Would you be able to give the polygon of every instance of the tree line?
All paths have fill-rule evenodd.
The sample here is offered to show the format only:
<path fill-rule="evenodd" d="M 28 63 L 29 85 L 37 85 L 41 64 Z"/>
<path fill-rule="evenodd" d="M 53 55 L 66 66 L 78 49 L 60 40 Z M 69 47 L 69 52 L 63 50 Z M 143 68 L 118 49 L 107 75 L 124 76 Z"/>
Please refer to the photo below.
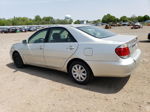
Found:
<path fill-rule="evenodd" d="M 146 20 L 150 20 L 150 16 L 146 15 L 142 16 L 137 16 L 133 15 L 132 17 L 123 16 L 119 18 L 117 18 L 114 16 L 110 14 L 106 14 L 108 15 L 104 15 L 102 19 L 103 24 L 104 23 L 108 23 L 113 22 L 113 23 L 122 22 L 145 22 Z"/>
<path fill-rule="evenodd" d="M 39 25 L 54 24 L 70 24 L 74 21 L 72 19 L 68 20 L 64 19 L 56 19 L 52 17 L 49 16 L 45 17 L 41 17 L 38 15 L 33 18 L 33 19 L 25 17 L 15 17 L 10 19 L 6 19 L 2 18 L 0 20 L 0 26 L 5 26 L 20 25 Z M 139 16 L 133 16 L 131 17 L 123 16 L 119 18 L 116 17 L 110 14 L 106 14 L 108 15 L 104 15 L 102 19 L 100 19 L 92 21 L 86 21 L 89 23 L 96 24 L 101 22 L 104 23 L 110 23 L 125 22 L 145 22 L 146 20 L 150 20 L 150 16 L 149 15 Z M 83 21 L 81 20 L 77 20 L 73 22 L 76 24 L 79 24 Z"/>
<path fill-rule="evenodd" d="M 22 25 L 39 25 L 54 24 L 71 24 L 72 23 L 72 19 L 68 20 L 64 19 L 54 19 L 54 18 L 49 16 L 45 17 L 43 17 L 43 18 L 38 15 L 34 17 L 34 19 L 29 18 L 25 17 L 15 17 L 10 19 L 6 19 L 2 18 L 0 20 L 0 26 L 7 26 Z"/>
<path fill-rule="evenodd" d="M 107 24 L 111 23 L 126 22 L 144 22 L 148 20 L 150 20 L 150 16 L 149 15 L 139 16 L 134 16 L 134 15 L 131 17 L 123 16 L 119 18 L 116 17 L 110 14 L 106 14 L 108 15 L 105 15 L 101 18 L 103 19 L 99 19 L 92 21 L 87 21 L 88 23 L 97 24 L 102 22 L 103 23 L 107 23 Z M 82 21 L 78 20 L 74 22 L 76 23 L 74 24 L 78 24 Z"/>

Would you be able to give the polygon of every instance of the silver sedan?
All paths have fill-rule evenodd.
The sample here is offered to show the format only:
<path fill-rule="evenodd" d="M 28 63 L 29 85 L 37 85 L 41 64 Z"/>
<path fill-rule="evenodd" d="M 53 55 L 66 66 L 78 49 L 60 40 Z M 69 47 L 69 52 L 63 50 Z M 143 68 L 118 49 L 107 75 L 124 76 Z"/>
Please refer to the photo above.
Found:
<path fill-rule="evenodd" d="M 32 65 L 49 68 L 58 70 L 68 72 L 71 77 L 78 83 L 83 84 L 87 84 L 94 76 L 99 77 L 99 76 L 110 77 L 125 77 L 129 76 L 134 69 L 138 63 L 142 51 L 138 47 L 138 39 L 136 36 L 124 35 L 119 35 L 106 30 L 102 29 L 98 27 L 87 25 L 59 25 L 57 26 L 52 26 L 38 31 L 26 40 L 24 40 L 20 43 L 14 44 L 11 49 L 10 53 L 16 67 L 21 68 L 25 65 Z"/>

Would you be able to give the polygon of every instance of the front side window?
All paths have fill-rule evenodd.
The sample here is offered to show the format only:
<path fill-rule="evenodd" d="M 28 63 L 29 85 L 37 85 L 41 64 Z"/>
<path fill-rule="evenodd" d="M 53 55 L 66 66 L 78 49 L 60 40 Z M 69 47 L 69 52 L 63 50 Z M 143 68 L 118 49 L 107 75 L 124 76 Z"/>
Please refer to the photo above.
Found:
<path fill-rule="evenodd" d="M 66 29 L 62 28 L 52 28 L 51 30 L 48 38 L 48 42 L 62 43 L 63 42 L 76 42 L 76 40 L 74 38 Z"/>
<path fill-rule="evenodd" d="M 94 37 L 98 38 L 102 39 L 100 38 L 105 38 L 110 37 L 115 35 L 116 34 L 109 31 L 105 30 L 104 29 L 93 26 L 80 26 L 82 27 L 78 27 L 76 28 Z"/>
<path fill-rule="evenodd" d="M 47 29 L 45 30 L 43 30 L 36 33 L 30 38 L 28 42 L 31 43 L 43 43 L 47 33 Z"/>

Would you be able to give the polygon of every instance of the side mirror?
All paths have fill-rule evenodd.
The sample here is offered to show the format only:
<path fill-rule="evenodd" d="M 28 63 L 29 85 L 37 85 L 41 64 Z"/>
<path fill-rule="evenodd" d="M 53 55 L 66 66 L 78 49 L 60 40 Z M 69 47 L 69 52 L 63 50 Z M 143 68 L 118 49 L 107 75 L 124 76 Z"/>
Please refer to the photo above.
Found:
<path fill-rule="evenodd" d="M 23 44 L 27 44 L 27 40 L 23 40 L 22 42 Z"/>

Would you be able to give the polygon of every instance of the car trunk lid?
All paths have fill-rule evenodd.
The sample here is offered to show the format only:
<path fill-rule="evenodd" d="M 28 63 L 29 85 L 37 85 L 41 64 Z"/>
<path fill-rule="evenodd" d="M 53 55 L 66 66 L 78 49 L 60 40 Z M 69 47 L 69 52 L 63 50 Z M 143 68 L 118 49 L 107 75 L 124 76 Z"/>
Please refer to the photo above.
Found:
<path fill-rule="evenodd" d="M 108 38 L 103 38 L 103 40 L 107 40 L 117 42 L 121 43 L 119 44 L 121 45 L 126 44 L 130 50 L 130 54 L 132 57 L 132 55 L 137 48 L 138 38 L 136 36 L 124 35 L 115 35 L 117 36 L 113 36 Z"/>

